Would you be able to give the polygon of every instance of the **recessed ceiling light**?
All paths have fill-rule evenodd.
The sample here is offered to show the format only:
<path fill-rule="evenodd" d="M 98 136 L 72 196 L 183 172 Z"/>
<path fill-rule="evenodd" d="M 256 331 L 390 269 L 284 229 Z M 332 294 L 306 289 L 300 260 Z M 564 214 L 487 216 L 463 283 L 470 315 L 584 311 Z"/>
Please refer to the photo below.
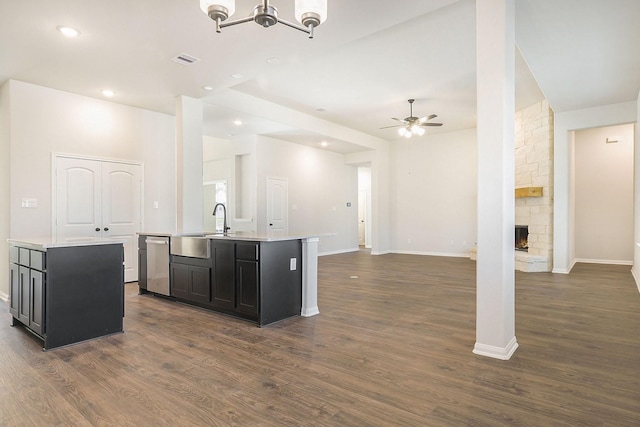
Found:
<path fill-rule="evenodd" d="M 114 96 L 115 94 L 116 93 L 112 90 L 108 89 L 105 89 L 101 91 L 102 95 L 109 98 Z"/>
<path fill-rule="evenodd" d="M 205 85 L 207 86 L 202 86 L 203 89 L 208 91 L 212 91 L 214 88 L 211 86 Z"/>
<path fill-rule="evenodd" d="M 279 58 L 275 58 L 276 57 L 272 58 L 268 58 L 266 62 L 270 64 L 279 64 L 281 62 Z"/>
<path fill-rule="evenodd" d="M 243 75 L 239 73 L 235 73 L 230 76 L 236 79 L 240 79 L 243 78 Z"/>
<path fill-rule="evenodd" d="M 326 147 L 330 144 L 326 141 L 322 141 L 320 145 L 323 147 Z"/>
<path fill-rule="evenodd" d="M 235 119 L 233 123 L 238 126 L 239 126 L 243 124 L 242 120 L 238 119 Z"/>
<path fill-rule="evenodd" d="M 62 34 L 66 37 L 71 38 L 72 38 L 76 37 L 80 35 L 79 31 L 71 27 L 65 26 L 57 26 L 56 29 Z"/>

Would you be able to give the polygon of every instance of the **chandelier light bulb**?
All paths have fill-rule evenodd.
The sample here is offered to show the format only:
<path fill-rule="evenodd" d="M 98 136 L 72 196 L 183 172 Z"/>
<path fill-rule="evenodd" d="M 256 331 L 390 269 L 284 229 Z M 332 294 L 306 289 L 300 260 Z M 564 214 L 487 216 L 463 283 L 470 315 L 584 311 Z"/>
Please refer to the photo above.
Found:
<path fill-rule="evenodd" d="M 235 13 L 235 0 L 200 0 L 200 6 L 203 12 L 215 20 L 215 19 L 220 18 L 221 21 L 224 21 Z"/>
<path fill-rule="evenodd" d="M 298 22 L 305 26 L 311 25 L 315 27 L 323 23 L 327 17 L 327 0 L 295 0 L 295 16 Z"/>

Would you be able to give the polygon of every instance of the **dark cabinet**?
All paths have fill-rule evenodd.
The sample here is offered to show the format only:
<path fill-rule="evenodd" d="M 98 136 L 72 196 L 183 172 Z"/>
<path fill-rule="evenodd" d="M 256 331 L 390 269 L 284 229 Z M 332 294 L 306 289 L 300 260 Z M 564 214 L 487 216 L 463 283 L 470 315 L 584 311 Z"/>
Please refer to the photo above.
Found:
<path fill-rule="evenodd" d="M 258 241 L 223 239 L 208 239 L 210 258 L 202 258 L 178 255 L 171 255 L 170 272 L 171 295 L 181 301 L 255 321 L 261 326 L 300 314 L 302 282 L 301 259 L 301 241 L 296 239 L 279 241 Z"/>
<path fill-rule="evenodd" d="M 12 315 L 12 325 L 22 324 L 44 340 L 44 349 L 50 349 L 122 331 L 124 306 L 124 252 L 122 244 L 112 243 L 91 245 L 46 247 L 39 251 L 30 247 L 43 245 L 25 243 L 24 247 L 12 242 L 10 249 L 10 311 Z"/>
<path fill-rule="evenodd" d="M 249 243 L 237 243 L 237 253 L 235 265 L 236 265 L 236 286 L 237 294 L 236 309 L 240 312 L 249 315 L 257 316 L 259 313 L 259 291 L 260 287 L 259 264 L 259 260 L 260 244 L 251 242 Z"/>
<path fill-rule="evenodd" d="M 29 327 L 35 332 L 40 335 L 44 332 L 44 298 L 45 284 L 43 272 L 31 269 L 30 274 L 30 302 Z"/>
<path fill-rule="evenodd" d="M 40 335 L 44 332 L 45 275 L 44 271 L 45 263 L 45 256 L 43 252 L 23 248 L 11 247 L 10 262 L 10 313 L 21 323 Z"/>
<path fill-rule="evenodd" d="M 19 272 L 20 268 L 18 264 L 10 263 L 10 285 L 9 292 L 10 312 L 14 317 L 18 318 L 19 306 L 20 282 L 20 277 Z"/>
<path fill-rule="evenodd" d="M 211 268 L 207 265 L 209 260 L 199 259 L 193 259 L 185 257 L 174 256 L 170 265 L 170 277 L 171 295 L 182 300 L 204 304 L 210 303 L 211 299 Z M 204 264 L 206 265 L 193 265 L 194 263 Z"/>
<path fill-rule="evenodd" d="M 236 260 L 236 267 L 237 301 L 237 310 L 242 313 L 250 315 L 258 315 L 259 311 L 258 301 L 259 293 L 259 271 L 258 262 L 254 261 Z"/>
<path fill-rule="evenodd" d="M 212 305 L 218 308 L 230 310 L 235 310 L 236 289 L 234 273 L 235 251 L 235 243 L 227 241 L 210 241 L 213 265 L 212 282 Z"/>
<path fill-rule="evenodd" d="M 30 273 L 29 268 L 24 266 L 19 266 L 19 292 L 18 299 L 19 297 L 18 308 L 18 320 L 24 324 L 29 326 L 30 308 L 30 290 L 29 281 Z"/>
<path fill-rule="evenodd" d="M 188 299 L 189 292 L 189 266 L 186 264 L 172 262 L 170 265 L 170 277 L 171 295 L 178 298 Z"/>

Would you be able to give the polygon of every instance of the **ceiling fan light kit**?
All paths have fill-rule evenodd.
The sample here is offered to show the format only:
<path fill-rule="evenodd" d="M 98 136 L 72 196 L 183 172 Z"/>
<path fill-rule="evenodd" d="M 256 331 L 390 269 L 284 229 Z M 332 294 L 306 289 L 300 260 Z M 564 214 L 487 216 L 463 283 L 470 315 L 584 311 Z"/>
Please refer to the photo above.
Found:
<path fill-rule="evenodd" d="M 421 136 L 425 134 L 425 130 L 421 126 L 426 126 L 430 127 L 435 126 L 442 126 L 442 123 L 428 122 L 430 120 L 438 116 L 434 114 L 420 118 L 413 116 L 412 106 L 416 99 L 409 99 L 408 101 L 410 105 L 410 115 L 403 119 L 391 118 L 403 124 L 383 127 L 380 129 L 399 127 L 398 134 L 407 138 L 411 138 L 412 135 Z"/>
<path fill-rule="evenodd" d="M 222 28 L 247 22 L 253 21 L 266 28 L 281 23 L 291 28 L 307 33 L 310 39 L 314 37 L 314 28 L 323 23 L 327 17 L 327 0 L 295 0 L 295 16 L 300 25 L 278 18 L 278 11 L 276 7 L 271 5 L 269 0 L 264 0 L 259 4 L 254 7 L 253 14 L 245 18 L 224 22 L 235 13 L 235 0 L 200 0 L 200 6 L 203 12 L 207 14 L 216 24 L 216 32 L 220 33 Z"/>

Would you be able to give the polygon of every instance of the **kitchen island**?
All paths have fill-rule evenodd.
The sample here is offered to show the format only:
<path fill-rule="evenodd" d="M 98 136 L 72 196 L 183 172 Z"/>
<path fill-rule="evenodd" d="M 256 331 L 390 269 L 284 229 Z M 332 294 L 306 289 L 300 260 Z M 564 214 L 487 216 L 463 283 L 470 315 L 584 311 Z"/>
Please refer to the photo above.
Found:
<path fill-rule="evenodd" d="M 297 315 L 311 316 L 319 313 L 317 306 L 317 237 L 295 236 L 268 236 L 250 232 L 238 232 L 226 234 L 211 234 L 199 233 L 170 236 L 170 266 L 169 270 L 170 296 L 179 301 L 257 322 L 260 327 Z M 141 237 L 158 233 L 140 233 Z M 141 294 L 146 285 L 140 282 Z"/>
<path fill-rule="evenodd" d="M 54 243 L 41 239 L 9 239 L 10 251 L 10 282 L 9 291 L 12 326 L 23 325 L 45 342 L 42 349 L 47 350 L 123 331 L 124 301 L 124 243 L 112 240 L 71 243 Z"/>

